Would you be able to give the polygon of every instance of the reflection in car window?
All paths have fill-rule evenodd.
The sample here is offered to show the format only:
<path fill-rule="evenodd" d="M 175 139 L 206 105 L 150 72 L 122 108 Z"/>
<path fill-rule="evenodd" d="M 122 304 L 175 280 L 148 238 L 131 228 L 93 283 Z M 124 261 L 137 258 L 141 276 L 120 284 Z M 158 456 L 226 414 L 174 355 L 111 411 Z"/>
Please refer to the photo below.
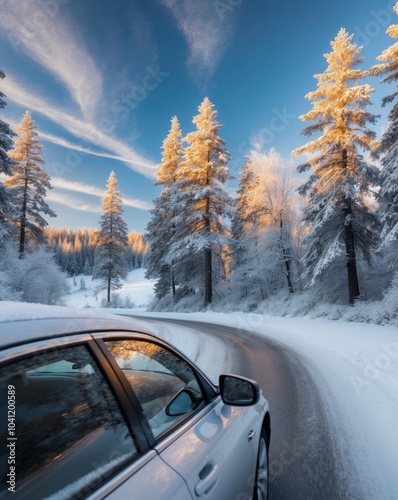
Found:
<path fill-rule="evenodd" d="M 0 368 L 0 393 L 5 396 L 10 390 L 15 396 L 15 420 L 12 429 L 15 434 L 15 453 L 13 457 L 16 474 L 15 491 L 21 496 L 32 499 L 50 497 L 58 498 L 85 497 L 98 487 L 124 463 L 136 455 L 137 450 L 111 391 L 84 345 L 35 355 Z M 1 432 L 0 471 L 2 479 L 0 494 L 13 494 L 5 480 L 9 471 L 7 443 L 11 443 L 9 431 L 2 426 Z M 7 421 L 6 397 L 0 397 L 0 417 L 3 423 Z"/>
<path fill-rule="evenodd" d="M 159 436 L 168 431 L 203 404 L 204 398 L 194 372 L 187 362 L 155 343 L 137 340 L 106 341 L 108 348 L 118 364 L 121 368 L 139 400 L 144 414 L 155 437 Z M 185 390 L 176 401 L 172 408 L 181 408 L 181 402 L 188 394 L 191 401 L 190 405 L 185 404 L 184 412 L 171 411 L 169 406 L 182 390 Z"/>

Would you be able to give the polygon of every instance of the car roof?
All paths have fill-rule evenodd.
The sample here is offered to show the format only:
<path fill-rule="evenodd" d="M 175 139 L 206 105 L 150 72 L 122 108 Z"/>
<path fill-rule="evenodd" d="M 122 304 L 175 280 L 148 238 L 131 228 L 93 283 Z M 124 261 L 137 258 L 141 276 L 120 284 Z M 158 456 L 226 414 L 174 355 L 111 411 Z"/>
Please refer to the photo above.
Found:
<path fill-rule="evenodd" d="M 111 314 L 99 309 L 82 309 L 65 307 L 9 302 L 0 302 L 0 350 L 15 345 L 85 332 L 106 331 L 135 331 L 144 333 L 157 337 L 146 326 L 132 319 Z"/>

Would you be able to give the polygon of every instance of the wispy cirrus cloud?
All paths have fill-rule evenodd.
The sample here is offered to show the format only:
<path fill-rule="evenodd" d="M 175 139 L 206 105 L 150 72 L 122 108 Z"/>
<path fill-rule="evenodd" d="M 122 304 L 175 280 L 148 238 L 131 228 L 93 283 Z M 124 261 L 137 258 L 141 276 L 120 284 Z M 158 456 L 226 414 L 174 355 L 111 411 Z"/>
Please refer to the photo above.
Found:
<path fill-rule="evenodd" d="M 95 186 L 89 185 L 81 182 L 69 181 L 63 178 L 55 177 L 51 177 L 51 183 L 54 188 L 95 196 L 101 198 L 105 195 L 105 189 L 101 189 Z M 122 195 L 122 201 L 123 205 L 142 210 L 146 211 L 152 208 L 152 204 L 139 199 L 127 198 Z"/>
<path fill-rule="evenodd" d="M 46 201 L 57 203 L 72 209 L 84 212 L 97 213 L 101 213 L 101 208 L 100 204 L 89 204 L 83 201 L 77 197 L 62 193 L 52 191 L 48 191 L 46 197 Z"/>
<path fill-rule="evenodd" d="M 105 193 L 105 188 L 103 189 L 85 183 L 73 181 L 69 181 L 63 178 L 55 177 L 51 177 L 51 184 L 54 189 L 48 190 L 46 196 L 46 200 L 60 204 L 79 211 L 95 213 L 101 213 L 101 200 Z M 140 210 L 147 211 L 154 207 L 152 204 L 142 200 L 131 198 L 122 197 L 122 201 L 123 205 Z M 62 192 L 63 191 L 70 191 L 70 192 L 94 196 L 98 198 L 98 203 L 90 204 L 78 197 Z M 0 173 L 0 182 L 4 182 L 8 177 L 2 173 Z"/>
<path fill-rule="evenodd" d="M 92 150 L 84 146 L 77 144 L 75 144 L 61 137 L 38 130 L 38 135 L 43 139 L 51 143 L 65 147 L 65 148 L 79 152 L 85 155 L 87 154 L 100 157 L 117 160 L 129 164 L 135 164 L 136 162 L 127 158 L 103 152 L 97 151 Z M 8 120 L 8 123 L 13 126 L 11 120 Z M 152 165 L 148 163 L 143 165 L 147 165 L 152 167 Z"/>
<path fill-rule="evenodd" d="M 62 6 L 58 2 L 48 3 L 35 0 L 2 0 L 0 27 L 9 37 L 13 44 L 15 49 L 24 53 L 56 77 L 55 78 L 63 83 L 79 106 L 87 119 L 92 118 L 97 104 L 102 95 L 102 77 L 86 50 L 83 42 L 77 30 L 72 30 L 64 18 L 66 12 L 61 12 Z"/>
<path fill-rule="evenodd" d="M 55 106 L 39 95 L 34 93 L 26 88 L 12 76 L 10 74 L 2 83 L 2 90 L 7 95 L 7 99 L 11 100 L 19 105 L 45 116 L 55 123 L 59 125 L 76 137 L 101 148 L 111 153 L 108 157 L 122 161 L 131 169 L 150 178 L 154 178 L 154 174 L 156 167 L 152 162 L 141 155 L 121 141 L 101 131 L 96 125 L 76 117 L 62 109 Z M 66 146 L 72 144 L 65 140 L 47 133 L 47 138 L 57 144 Z M 80 147 L 81 152 L 90 153 L 89 149 Z M 79 151 L 79 145 L 73 148 Z M 97 153 L 97 157 L 105 155 Z"/>
<path fill-rule="evenodd" d="M 233 35 L 236 22 L 236 15 L 221 16 L 214 0 L 160 0 L 171 12 L 186 40 L 190 50 L 190 55 L 187 61 L 191 74 L 196 80 L 202 83 L 206 83 L 213 75 L 222 57 L 230 44 Z"/>

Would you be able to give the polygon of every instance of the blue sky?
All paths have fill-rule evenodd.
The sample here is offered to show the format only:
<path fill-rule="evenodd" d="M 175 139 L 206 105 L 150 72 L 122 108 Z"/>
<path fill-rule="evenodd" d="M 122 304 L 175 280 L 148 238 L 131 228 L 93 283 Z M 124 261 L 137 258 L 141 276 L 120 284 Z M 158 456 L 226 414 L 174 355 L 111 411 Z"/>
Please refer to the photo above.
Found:
<path fill-rule="evenodd" d="M 52 178 L 54 189 L 49 192 L 48 202 L 59 217 L 47 221 L 58 227 L 98 226 L 101 200 L 110 171 L 115 171 L 125 202 L 125 219 L 130 229 L 143 232 L 150 217 L 148 210 L 160 189 L 153 185 L 156 165 L 160 160 L 162 142 L 169 130 L 171 116 L 178 115 L 184 135 L 194 129 L 191 121 L 204 97 L 208 96 L 219 112 L 219 121 L 225 125 L 222 133 L 232 157 L 230 168 L 233 175 L 238 178 L 244 156 L 252 147 L 275 148 L 288 160 L 291 151 L 307 141 L 300 133 L 304 124 L 297 118 L 311 108 L 304 96 L 317 86 L 313 75 L 327 69 L 323 53 L 330 52 L 330 43 L 342 26 L 355 35 L 354 41 L 363 47 L 364 69 L 376 64 L 376 57 L 393 42 L 385 33 L 387 26 L 398 21 L 392 9 L 396 1 L 348 0 L 286 0 L 282 2 L 266 0 L 77 0 L 3 0 L 0 21 L 0 66 L 7 76 L 0 84 L 8 103 L 0 117 L 15 127 L 27 108 L 31 111 L 45 149 L 45 169 Z M 392 89 L 373 78 L 368 81 L 375 87 L 373 112 L 383 115 L 375 128 L 379 133 L 386 125 L 386 110 L 380 110 L 380 99 Z M 232 181 L 228 188 L 235 188 L 238 181 Z"/>

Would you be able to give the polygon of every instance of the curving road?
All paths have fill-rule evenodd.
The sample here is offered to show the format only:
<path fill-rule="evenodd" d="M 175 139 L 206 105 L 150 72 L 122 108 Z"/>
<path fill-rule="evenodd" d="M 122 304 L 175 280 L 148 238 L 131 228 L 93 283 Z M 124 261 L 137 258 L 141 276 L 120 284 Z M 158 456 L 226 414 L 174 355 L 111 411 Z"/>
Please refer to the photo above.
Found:
<path fill-rule="evenodd" d="M 321 395 L 310 371 L 292 350 L 274 341 L 245 330 L 207 323 L 165 318 L 154 319 L 145 317 L 145 321 L 154 324 L 161 336 L 163 331 L 167 340 L 167 330 L 173 324 L 186 327 L 185 335 L 200 336 L 200 341 L 204 342 L 210 337 L 222 343 L 225 354 L 217 367 L 219 373 L 226 371 L 246 376 L 257 380 L 270 404 L 271 416 L 270 479 L 270 498 L 275 499 L 346 499 L 367 498 L 357 481 L 354 464 L 349 463 L 348 454 L 344 449 L 344 441 L 339 434 L 330 411 L 332 401 L 325 402 Z M 195 361 L 200 368 L 200 358 Z M 144 319 L 141 315 L 138 319 Z"/>

